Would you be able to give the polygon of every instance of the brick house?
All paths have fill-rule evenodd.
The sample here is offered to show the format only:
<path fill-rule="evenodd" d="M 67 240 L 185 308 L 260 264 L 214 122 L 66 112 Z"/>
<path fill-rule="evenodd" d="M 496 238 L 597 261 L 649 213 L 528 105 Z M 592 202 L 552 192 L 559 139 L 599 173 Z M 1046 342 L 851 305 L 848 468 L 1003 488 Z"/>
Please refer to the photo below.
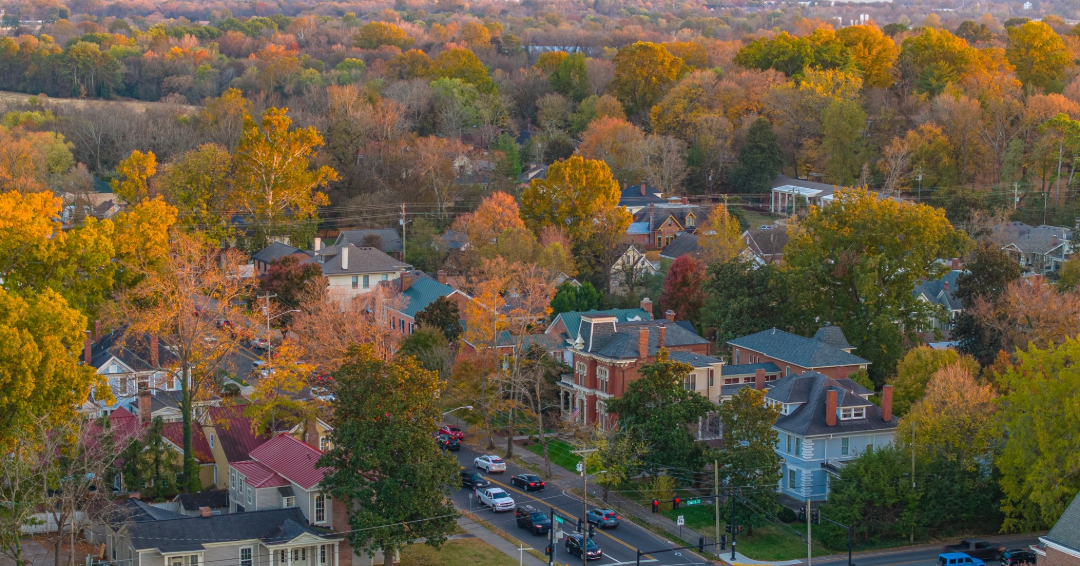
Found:
<path fill-rule="evenodd" d="M 1046 535 L 1039 537 L 1040 544 L 1031 547 L 1036 554 L 1037 566 L 1080 566 L 1080 493 L 1072 501 L 1069 506 L 1051 529 Z"/>
<path fill-rule="evenodd" d="M 628 229 L 625 240 L 630 243 L 642 246 L 647 250 L 659 250 L 669 245 L 683 232 L 694 232 L 707 216 L 706 211 L 698 205 L 689 204 L 685 197 L 681 199 L 674 199 L 662 204 L 650 204 L 634 213 L 631 225 Z"/>
<path fill-rule="evenodd" d="M 815 371 L 836 379 L 846 378 L 854 371 L 867 368 L 871 362 L 851 353 L 854 348 L 848 343 L 840 327 L 826 326 L 819 329 L 811 339 L 774 328 L 732 340 L 727 343 L 732 347 L 732 365 L 757 364 L 771 362 L 781 371 L 783 376 Z"/>
<path fill-rule="evenodd" d="M 311 254 L 308 252 L 281 242 L 272 242 L 272 243 L 252 256 L 255 270 L 259 275 L 265 275 L 271 263 L 284 257 L 291 256 L 295 256 L 297 260 L 302 262 L 311 258 Z"/>
<path fill-rule="evenodd" d="M 406 270 L 396 281 L 384 282 L 401 297 L 401 302 L 390 309 L 389 315 L 391 328 L 400 336 L 412 334 L 416 327 L 415 317 L 421 311 L 442 296 L 458 303 L 459 313 L 463 313 L 465 306 L 472 298 L 462 291 L 448 285 L 446 272 L 439 270 L 435 279 L 421 270 Z"/>
<path fill-rule="evenodd" d="M 637 379 L 640 367 L 655 360 L 656 353 L 663 347 L 673 352 L 684 352 L 708 357 L 710 350 L 710 342 L 699 336 L 688 323 L 678 323 L 671 320 L 620 322 L 616 316 L 598 316 L 582 315 L 573 349 L 572 360 L 573 373 L 563 376 L 559 383 L 560 408 L 565 419 L 610 430 L 616 420 L 607 413 L 607 401 L 621 396 L 630 383 Z"/>
<path fill-rule="evenodd" d="M 616 317 L 618 324 L 629 322 L 653 320 L 652 311 L 653 313 L 652 303 L 649 298 L 643 298 L 640 304 L 640 308 L 622 309 L 612 309 L 601 311 L 580 312 L 574 311 L 560 313 L 556 315 L 545 331 L 544 334 L 557 338 L 562 346 L 559 358 L 570 366 L 573 362 L 573 345 L 577 340 L 582 316 L 589 316 L 597 317 L 606 316 Z"/>

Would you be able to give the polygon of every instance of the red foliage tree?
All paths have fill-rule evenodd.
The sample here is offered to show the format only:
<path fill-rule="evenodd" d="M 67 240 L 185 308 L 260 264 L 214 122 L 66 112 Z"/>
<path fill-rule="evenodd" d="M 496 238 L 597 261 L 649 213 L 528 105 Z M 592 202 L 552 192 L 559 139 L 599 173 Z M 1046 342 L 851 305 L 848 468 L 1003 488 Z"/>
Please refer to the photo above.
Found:
<path fill-rule="evenodd" d="M 664 311 L 671 310 L 675 312 L 676 320 L 689 320 L 694 323 L 697 319 L 705 301 L 703 286 L 706 276 L 704 264 L 691 256 L 686 255 L 678 258 L 672 264 L 664 281 L 663 289 L 660 299 L 661 306 Z"/>

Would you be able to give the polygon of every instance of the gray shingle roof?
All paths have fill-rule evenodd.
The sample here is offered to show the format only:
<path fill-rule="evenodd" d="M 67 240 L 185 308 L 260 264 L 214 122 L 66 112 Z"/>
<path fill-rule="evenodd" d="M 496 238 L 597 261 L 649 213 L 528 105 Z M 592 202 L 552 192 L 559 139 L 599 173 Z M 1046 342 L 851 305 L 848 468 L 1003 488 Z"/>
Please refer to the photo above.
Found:
<path fill-rule="evenodd" d="M 755 375 L 757 369 L 764 369 L 767 374 L 779 374 L 781 369 L 772 362 L 766 362 L 762 363 L 733 365 L 727 365 L 723 366 L 721 376 L 740 376 Z"/>
<path fill-rule="evenodd" d="M 306 260 L 307 263 L 315 263 L 320 266 L 324 275 L 343 275 L 392 272 L 407 269 L 408 265 L 393 258 L 380 250 L 370 247 L 358 247 L 350 243 L 348 244 L 328 246 L 317 252 L 315 257 Z M 342 269 L 342 251 L 347 247 L 348 251 L 347 256 L 347 268 Z"/>
<path fill-rule="evenodd" d="M 814 340 L 817 340 L 842 350 L 848 350 L 853 348 L 848 342 L 841 329 L 835 326 L 826 326 L 818 329 L 813 337 Z"/>
<path fill-rule="evenodd" d="M 567 330 L 567 339 L 573 341 L 577 339 L 582 316 L 596 317 L 607 316 L 612 316 L 616 318 L 618 323 L 622 323 L 637 320 L 652 320 L 651 314 L 640 308 L 632 308 L 630 309 L 611 309 L 603 311 L 599 311 L 579 312 L 575 311 L 563 312 L 556 316 L 549 328 L 553 327 L 557 320 L 561 319 Z"/>
<path fill-rule="evenodd" d="M 941 305 L 951 310 L 962 310 L 963 307 L 961 301 L 954 295 L 958 287 L 958 276 L 965 272 L 961 270 L 952 270 L 940 279 L 926 281 L 916 286 L 913 292 L 917 296 L 921 294 L 931 303 Z M 943 289 L 948 282 L 948 290 Z"/>
<path fill-rule="evenodd" d="M 95 369 L 99 369 L 114 357 L 133 371 L 137 372 L 152 371 L 165 367 L 169 367 L 176 363 L 176 357 L 168 348 L 164 340 L 158 339 L 158 359 L 159 363 L 156 368 L 152 363 L 150 334 L 146 333 L 136 336 L 128 336 L 125 328 L 113 330 L 91 346 L 91 364 Z"/>
<path fill-rule="evenodd" d="M 782 255 L 788 241 L 789 237 L 786 229 L 781 228 L 764 229 L 756 228 L 745 231 L 743 235 L 743 239 L 747 246 L 753 254 L 767 261 L 772 261 L 777 257 Z"/>
<path fill-rule="evenodd" d="M 686 363 L 696 368 L 706 368 L 721 362 L 719 359 L 709 356 L 682 351 L 671 351 L 670 358 L 675 361 Z"/>
<path fill-rule="evenodd" d="M 223 508 L 229 507 L 229 491 L 221 489 L 211 489 L 197 493 L 185 493 L 179 494 L 177 498 L 186 511 L 194 511 L 202 507 L 208 507 L 212 509 Z"/>
<path fill-rule="evenodd" d="M 836 380 L 817 372 L 810 371 L 802 374 L 786 376 L 774 382 L 766 395 L 768 399 L 788 404 L 799 405 L 790 414 L 779 416 L 775 428 L 801 436 L 881 431 L 895 429 L 898 420 L 895 416 L 888 422 L 882 420 L 881 409 L 861 396 L 873 393 L 849 379 Z M 826 421 L 826 398 L 828 390 L 837 390 L 837 407 L 866 407 L 866 418 L 847 420 L 837 419 L 836 426 L 827 426 Z"/>
<path fill-rule="evenodd" d="M 676 259 L 684 255 L 696 253 L 698 250 L 698 236 L 689 232 L 681 232 L 670 244 L 662 249 L 660 253 L 660 257 L 671 259 Z"/>
<path fill-rule="evenodd" d="M 138 550 L 155 548 L 162 552 L 175 552 L 204 549 L 203 544 L 260 539 L 268 543 L 290 540 L 303 533 L 308 533 L 325 538 L 334 538 L 317 529 L 305 526 L 306 521 L 300 509 L 294 508 L 214 515 L 209 517 L 186 517 L 138 522 L 129 525 L 128 529 L 133 547 Z"/>
<path fill-rule="evenodd" d="M 654 356 L 659 349 L 659 326 L 665 325 L 665 347 L 708 344 L 708 341 L 683 326 L 667 321 L 655 321 L 631 322 L 620 324 L 598 322 L 593 325 L 591 343 L 588 337 L 588 320 L 582 320 L 580 333 L 585 340 L 585 350 L 590 353 L 612 359 L 637 359 L 639 355 L 638 347 L 640 328 L 648 328 L 648 356 Z"/>
<path fill-rule="evenodd" d="M 660 191 L 652 187 L 646 186 L 644 192 L 646 193 L 642 196 L 642 189 L 640 184 L 636 184 L 622 189 L 620 195 L 619 206 L 624 207 L 638 207 L 643 206 L 647 207 L 650 203 L 655 204 L 663 204 L 667 202 L 662 196 L 657 196 Z"/>
<path fill-rule="evenodd" d="M 354 245 L 360 247 L 365 245 L 364 241 L 365 237 L 374 235 L 379 237 L 381 242 L 380 250 L 386 253 L 400 252 L 403 251 L 403 243 L 396 229 L 388 228 L 381 229 L 344 230 L 340 233 L 334 243 L 334 245 L 340 245 L 344 243 L 349 243 Z"/>
<path fill-rule="evenodd" d="M 273 242 L 265 248 L 253 255 L 253 259 L 269 264 L 275 260 L 280 258 L 298 253 L 309 254 L 305 251 L 295 247 L 279 242 Z"/>
<path fill-rule="evenodd" d="M 1044 538 L 1048 541 L 1066 547 L 1075 551 L 1080 551 L 1080 493 L 1073 500 L 1062 515 Z"/>
<path fill-rule="evenodd" d="M 1026 253 L 1036 253 L 1045 254 L 1064 242 L 1072 239 L 1072 231 L 1066 228 L 1044 225 L 1034 227 L 1018 221 L 998 225 L 991 227 L 992 237 L 999 245 L 1013 244 L 1022 251 Z M 1057 243 L 1053 242 L 1057 238 Z"/>
<path fill-rule="evenodd" d="M 854 365 L 869 365 L 869 361 L 815 338 L 807 338 L 774 328 L 731 340 L 729 344 L 755 352 L 808 369 Z M 834 331 L 829 331 L 830 339 L 835 339 Z"/>
<path fill-rule="evenodd" d="M 698 205 L 665 202 L 651 207 L 647 206 L 634 214 L 633 222 L 646 222 L 651 230 L 657 230 L 661 228 L 670 216 L 686 229 L 691 230 L 705 222 L 708 214 L 707 210 Z M 691 213 L 694 217 L 694 226 L 687 226 L 687 218 Z"/>

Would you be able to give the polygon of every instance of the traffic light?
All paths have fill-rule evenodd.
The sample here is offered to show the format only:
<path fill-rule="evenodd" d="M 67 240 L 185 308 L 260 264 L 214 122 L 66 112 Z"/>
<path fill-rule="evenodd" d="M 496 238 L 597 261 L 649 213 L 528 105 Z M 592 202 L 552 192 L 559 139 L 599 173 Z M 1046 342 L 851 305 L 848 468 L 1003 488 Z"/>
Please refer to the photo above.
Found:
<path fill-rule="evenodd" d="M 743 528 L 740 524 L 736 529 L 737 530 L 737 534 L 742 534 Z"/>
<path fill-rule="evenodd" d="M 678 510 L 680 506 L 680 499 L 676 497 L 676 498 L 673 499 L 673 510 Z"/>
<path fill-rule="evenodd" d="M 705 537 L 699 537 L 698 544 L 698 548 L 699 552 L 704 552 L 705 542 Z"/>
<path fill-rule="evenodd" d="M 815 524 L 820 524 L 820 511 L 818 510 L 813 510 L 812 513 L 812 523 Z"/>
<path fill-rule="evenodd" d="M 546 547 L 545 552 L 545 556 L 551 557 L 552 555 L 553 547 L 550 545 Z"/>
<path fill-rule="evenodd" d="M 588 528 L 588 536 L 589 538 L 593 538 L 595 534 L 595 526 L 591 524 L 590 524 Z"/>
<path fill-rule="evenodd" d="M 584 524 L 583 520 L 579 518 L 577 526 L 577 531 L 580 532 L 584 532 Z"/>
<path fill-rule="evenodd" d="M 720 549 L 722 550 L 726 550 L 727 540 L 727 539 L 726 535 L 722 535 L 720 539 Z"/>
<path fill-rule="evenodd" d="M 726 525 L 725 526 L 725 532 L 730 533 L 732 532 L 732 529 L 730 524 Z"/>
<path fill-rule="evenodd" d="M 659 513 L 659 502 L 657 499 L 653 499 L 652 502 L 652 513 L 655 514 Z"/>

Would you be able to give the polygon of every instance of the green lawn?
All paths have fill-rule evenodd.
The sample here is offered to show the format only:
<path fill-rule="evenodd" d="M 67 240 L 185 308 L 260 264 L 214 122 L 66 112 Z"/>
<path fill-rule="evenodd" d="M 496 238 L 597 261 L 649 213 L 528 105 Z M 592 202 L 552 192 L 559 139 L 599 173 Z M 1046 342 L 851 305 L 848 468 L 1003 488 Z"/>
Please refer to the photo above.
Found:
<path fill-rule="evenodd" d="M 402 552 L 400 563 L 404 566 L 473 566 L 477 564 L 483 564 L 487 566 L 513 566 L 517 561 L 481 540 L 474 538 L 467 538 L 448 541 L 438 551 L 424 544 L 411 545 Z"/>
<path fill-rule="evenodd" d="M 762 225 L 766 224 L 771 225 L 776 221 L 776 218 L 761 213 L 754 209 L 747 207 L 743 207 L 743 215 L 749 224 L 750 228 L 757 228 Z"/>
<path fill-rule="evenodd" d="M 787 529 L 775 524 L 755 528 L 753 538 L 749 537 L 745 526 L 742 534 L 738 536 L 737 550 L 742 554 L 752 559 L 766 561 L 776 561 L 806 558 L 806 546 L 804 541 L 798 538 Z M 664 515 L 674 520 L 680 513 L 685 519 L 686 526 L 693 529 L 706 536 L 713 536 L 715 532 L 715 511 L 712 505 L 703 505 L 682 508 L 677 511 L 665 511 Z M 721 511 L 721 534 L 727 536 L 730 542 L 731 535 L 724 530 L 730 515 L 730 508 L 725 506 Z M 815 542 L 812 553 L 818 557 L 837 553 Z M 792 524 L 787 526 L 805 535 L 806 524 Z"/>
<path fill-rule="evenodd" d="M 548 440 L 548 451 L 552 464 L 556 465 L 570 471 L 575 472 L 577 463 L 581 461 L 581 456 L 571 453 L 572 450 L 576 450 L 579 448 L 560 440 L 554 439 Z M 539 442 L 526 447 L 526 449 L 538 455 L 543 456 L 543 447 Z"/>

